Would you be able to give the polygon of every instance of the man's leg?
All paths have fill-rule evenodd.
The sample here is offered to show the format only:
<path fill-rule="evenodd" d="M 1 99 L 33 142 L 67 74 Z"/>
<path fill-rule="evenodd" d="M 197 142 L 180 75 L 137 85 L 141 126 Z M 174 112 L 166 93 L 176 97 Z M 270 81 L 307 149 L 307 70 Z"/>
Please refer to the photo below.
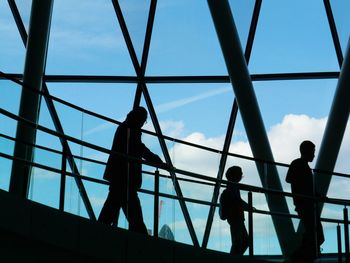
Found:
<path fill-rule="evenodd" d="M 119 193 L 118 193 L 114 190 L 110 189 L 109 193 L 101 211 L 98 220 L 100 222 L 110 225 L 118 219 L 120 207 L 120 202 Z"/>
<path fill-rule="evenodd" d="M 142 210 L 139 198 L 137 192 L 130 192 L 128 198 L 129 196 L 128 200 L 124 206 L 123 204 L 123 210 L 128 220 L 129 224 L 129 230 L 140 233 L 148 234 L 147 228 L 146 227 L 143 221 L 143 217 Z"/>
<path fill-rule="evenodd" d="M 304 231 L 302 241 L 301 247 L 303 255 L 307 257 L 307 258 L 311 258 L 313 259 L 317 257 L 318 253 L 318 249 L 316 240 L 318 240 L 318 235 L 322 233 L 318 233 L 318 229 L 316 229 L 316 220 L 314 211 L 312 209 L 310 210 L 303 210 L 299 212 L 300 220 L 304 227 Z"/>

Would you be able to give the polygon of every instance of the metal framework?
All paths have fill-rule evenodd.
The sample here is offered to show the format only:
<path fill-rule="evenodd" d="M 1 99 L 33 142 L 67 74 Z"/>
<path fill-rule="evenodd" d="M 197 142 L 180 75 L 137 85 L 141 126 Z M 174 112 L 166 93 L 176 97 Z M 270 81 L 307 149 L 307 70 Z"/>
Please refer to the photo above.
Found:
<path fill-rule="evenodd" d="M 31 86 L 41 91 L 46 61 L 47 49 L 49 36 L 51 17 L 53 2 L 50 0 L 44 2 L 39 0 L 34 0 L 32 6 L 29 32 L 28 36 L 23 79 L 24 84 Z M 23 198 L 27 198 L 32 167 L 28 166 L 21 162 L 13 161 L 9 191 Z M 28 90 L 22 89 L 19 112 L 19 116 L 28 119 L 35 123 L 38 122 L 41 98 L 38 94 Z M 17 123 L 16 137 L 22 140 L 34 143 L 36 139 L 36 129 L 31 127 L 23 126 L 23 123 Z M 14 156 L 25 160 L 32 161 L 34 157 L 34 148 L 20 143 L 15 143 L 14 152 Z"/>
<path fill-rule="evenodd" d="M 223 148 L 223 152 L 225 153 L 221 155 L 218 172 L 217 179 L 221 180 L 223 178 L 223 174 L 227 159 L 227 154 L 225 154 L 229 149 L 231 142 L 232 138 L 236 119 L 238 111 L 238 104 L 236 99 L 234 99 L 230 116 L 227 130 Z M 252 17 L 252 20 L 250 28 L 246 47 L 245 52 L 245 58 L 247 65 L 249 62 L 254 38 L 262 1 L 256 1 Z M 215 208 L 214 206 L 211 206 L 209 212 L 206 226 L 202 243 L 202 247 L 206 247 L 209 239 L 209 236 L 214 216 Z M 220 185 L 216 184 L 213 192 L 212 203 L 216 203 L 219 195 Z"/>
<path fill-rule="evenodd" d="M 134 107 L 140 105 L 142 96 L 145 101 L 165 159 L 168 165 L 172 168 L 172 162 L 159 123 L 147 85 L 151 83 L 228 83 L 232 82 L 236 98 L 233 102 L 217 174 L 217 179 L 222 179 L 227 159 L 227 154 L 232 138 L 239 105 L 254 156 L 258 159 L 266 159 L 273 162 L 273 158 L 259 110 L 252 87 L 252 81 L 290 80 L 307 79 L 339 79 L 336 93 L 333 102 L 316 167 L 316 169 L 333 171 L 349 115 L 349 89 L 345 89 L 350 84 L 350 56 L 349 47 L 344 60 L 331 6 L 329 0 L 323 0 L 339 65 L 341 72 L 310 72 L 267 74 L 249 74 L 247 67 L 254 42 L 255 33 L 258 23 L 262 0 L 256 0 L 244 55 L 239 49 L 239 41 L 236 35 L 234 21 L 227 17 L 229 6 L 226 0 L 215 1 L 207 0 L 222 48 L 229 72 L 229 76 L 145 76 L 154 22 L 157 6 L 157 0 L 151 0 L 141 61 L 138 59 L 118 0 L 111 0 L 116 16 L 116 20 L 122 31 L 135 72 L 137 76 L 118 76 L 44 75 L 45 59 L 45 48 L 40 55 L 32 55 L 34 60 L 41 60 L 37 67 L 42 67 L 42 74 L 38 71 L 34 74 L 38 79 L 33 82 L 27 82 L 26 78 L 33 73 L 24 72 L 24 74 L 7 74 L 12 78 L 23 79 L 25 84 L 35 87 L 41 87 L 45 93 L 50 94 L 45 82 L 120 83 L 137 83 L 137 87 L 134 101 Z M 175 191 L 179 199 L 179 203 L 193 243 L 196 247 L 200 245 L 189 214 L 176 173 L 172 171 L 171 175 Z M 283 254 L 287 254 L 287 244 L 294 235 L 293 227 L 290 220 L 280 220 L 277 216 L 272 216 Z M 269 178 L 265 181 L 265 169 L 257 162 L 258 169 L 264 187 L 282 190 L 275 165 L 268 165 Z M 215 184 L 203 239 L 201 246 L 207 247 L 215 210 L 214 204 L 217 202 L 220 186 L 219 182 Z M 7 0 L 24 45 L 26 45 L 28 36 L 21 17 L 14 0 Z M 81 178 L 75 177 L 79 192 L 90 218 L 96 219 Z M 44 97 L 57 132 L 65 134 L 51 97 Z M 267 197 L 271 211 L 289 212 L 284 198 L 277 198 Z M 67 154 L 68 161 L 72 171 L 79 174 L 75 161 L 66 139 L 60 136 L 61 143 Z M 16 175 L 18 163 L 14 162 L 13 174 L 11 178 L 11 189 L 15 189 L 22 184 L 26 190 L 29 182 L 20 183 Z M 331 176 L 317 179 L 321 194 L 326 194 L 331 180 Z M 41 14 L 48 15 L 49 20 L 43 23 L 49 27 L 41 33 L 48 34 L 51 14 L 49 8 Z M 25 134 L 30 134 L 30 143 L 35 143 L 35 130 Z M 24 149 L 16 150 L 15 157 L 23 158 Z M 40 99 L 38 96 L 36 104 L 37 110 L 33 109 L 34 115 L 39 113 Z M 258 136 L 252 137 L 252 126 L 260 131 Z M 253 103 L 253 107 L 245 110 L 245 104 L 248 100 Z M 43 3 L 39 0 L 33 0 L 33 10 L 38 8 L 37 3 Z M 28 161 L 32 162 L 33 147 L 30 147 Z M 28 140 L 21 135 L 17 135 L 17 140 Z M 27 58 L 29 68 L 35 64 Z M 28 100 L 31 96 L 23 94 L 23 100 Z M 27 47 L 27 56 L 34 49 Z M 22 110 L 27 112 L 29 108 L 25 106 Z M 22 197 L 27 195 L 20 189 Z M 35 24 L 31 21 L 31 27 L 36 28 Z M 47 40 L 44 40 L 44 46 L 47 46 Z M 30 170 L 26 171 L 29 179 Z M 231 59 L 235 53 L 235 61 Z M 220 23 L 226 23 L 226 28 Z M 33 121 L 38 121 L 35 115 Z"/>
<path fill-rule="evenodd" d="M 23 43 L 26 48 L 27 40 L 28 36 L 22 20 L 20 16 L 16 5 L 13 0 L 8 0 L 9 5 L 13 15 Z M 84 186 L 82 180 L 78 177 L 74 177 L 83 202 L 90 219 L 96 220 L 96 216 L 95 216 Z M 57 132 L 64 133 L 64 130 L 60 121 L 56 110 L 53 102 L 49 96 L 44 96 L 45 101 Z M 79 174 L 79 170 L 74 159 L 68 143 L 64 138 L 60 137 L 60 139 L 63 149 L 66 149 L 67 157 L 70 166 L 72 170 Z M 42 89 L 44 93 L 50 95 L 49 91 L 45 82 L 42 83 Z"/>

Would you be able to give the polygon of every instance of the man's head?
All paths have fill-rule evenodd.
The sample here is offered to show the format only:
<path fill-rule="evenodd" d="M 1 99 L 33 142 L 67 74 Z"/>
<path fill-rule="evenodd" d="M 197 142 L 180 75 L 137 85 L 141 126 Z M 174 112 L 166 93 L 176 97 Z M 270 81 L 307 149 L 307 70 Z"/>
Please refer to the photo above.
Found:
<path fill-rule="evenodd" d="M 229 168 L 228 169 L 226 172 L 226 176 L 227 180 L 234 182 L 239 182 L 242 178 L 242 171 L 241 167 L 237 166 L 233 166 Z"/>
<path fill-rule="evenodd" d="M 309 162 L 312 162 L 314 158 L 315 154 L 315 144 L 310 141 L 306 140 L 301 143 L 299 148 L 300 150 L 302 160 L 303 159 Z"/>
<path fill-rule="evenodd" d="M 143 126 L 147 119 L 147 112 L 145 108 L 141 107 L 137 107 L 128 113 L 126 120 L 129 124 L 133 127 L 141 128 Z"/>

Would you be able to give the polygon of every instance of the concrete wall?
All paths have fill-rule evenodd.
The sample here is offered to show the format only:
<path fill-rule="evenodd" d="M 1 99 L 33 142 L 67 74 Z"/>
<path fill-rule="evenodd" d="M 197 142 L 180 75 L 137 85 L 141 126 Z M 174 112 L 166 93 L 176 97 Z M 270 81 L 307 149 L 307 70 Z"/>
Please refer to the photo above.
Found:
<path fill-rule="evenodd" d="M 80 217 L 67 213 L 63 213 L 57 210 L 32 201 L 22 199 L 0 190 L 0 254 L 1 262 L 123 262 L 155 262 L 183 263 L 188 262 L 214 263 L 223 262 L 260 262 L 247 257 L 233 257 L 226 253 L 197 248 L 192 246 L 130 232 L 126 230 L 111 227 Z"/>

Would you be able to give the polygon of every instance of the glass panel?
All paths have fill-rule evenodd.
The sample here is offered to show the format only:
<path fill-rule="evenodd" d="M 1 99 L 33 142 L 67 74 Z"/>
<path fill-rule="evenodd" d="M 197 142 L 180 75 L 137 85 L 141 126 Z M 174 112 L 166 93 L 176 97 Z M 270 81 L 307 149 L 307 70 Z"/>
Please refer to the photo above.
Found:
<path fill-rule="evenodd" d="M 149 60 L 146 75 L 218 75 L 227 74 L 226 68 L 213 23 L 210 14 L 208 6 L 205 1 L 191 1 L 183 0 L 177 1 L 163 0 L 158 2 L 154 24 L 149 56 Z"/>
<path fill-rule="evenodd" d="M 88 214 L 85 208 L 85 206 L 80 194 L 75 178 L 68 176 L 66 178 L 65 199 L 65 211 L 73 214 L 88 218 Z M 86 185 L 89 184 L 87 181 L 82 180 L 85 189 L 86 191 Z M 91 203 L 92 205 L 92 199 L 88 198 Z M 86 174 L 82 174 L 85 175 L 86 177 Z M 95 214 L 97 217 L 98 215 Z"/>
<path fill-rule="evenodd" d="M 350 9 L 350 2 L 346 0 L 332 0 L 330 1 L 337 30 L 340 42 L 342 49 L 344 57 L 345 55 L 346 49 L 347 47 L 350 34 L 350 17 L 348 16 L 348 12 Z"/>
<path fill-rule="evenodd" d="M 59 205 L 59 200 L 60 178 L 60 174 L 33 167 L 32 174 L 29 192 L 29 199 L 38 202 L 58 209 Z M 44 159 L 46 156 L 41 157 Z"/>
<path fill-rule="evenodd" d="M 231 248 L 231 238 L 229 225 L 227 222 L 220 219 L 217 210 L 214 215 L 214 217 L 207 248 L 223 252 L 229 253 Z M 223 191 L 220 191 L 220 195 L 221 193 Z"/>
<path fill-rule="evenodd" d="M 56 1 L 53 10 L 52 22 L 49 45 L 46 72 L 48 74 L 81 74 L 104 75 L 135 75 L 135 73 L 113 8 L 112 2 L 107 0 L 97 1 L 92 0 L 82 1 L 75 0 L 63 1 Z"/>
<path fill-rule="evenodd" d="M 281 255 L 281 251 L 275 230 L 270 216 L 262 214 L 254 214 L 253 218 L 254 238 L 254 255 Z"/>
<path fill-rule="evenodd" d="M 309 1 L 298 0 L 294 1 L 265 1 L 262 5 L 249 67 L 251 73 L 311 72 L 328 71 L 335 71 L 339 69 L 336 57 L 333 43 L 323 3 L 322 1 Z"/>
<path fill-rule="evenodd" d="M 336 253 L 338 252 L 337 241 L 337 232 L 336 228 L 337 224 L 335 223 L 322 223 L 323 227 L 323 230 L 326 238 L 325 241 L 321 247 L 322 249 L 322 253 Z M 343 233 L 341 233 L 342 237 L 342 245 L 345 242 L 343 237 Z M 343 232 L 343 227 L 341 227 L 341 231 Z"/>
<path fill-rule="evenodd" d="M 150 5 L 150 0 L 145 0 L 141 1 L 137 0 L 123 0 L 119 1 L 128 30 L 139 62 L 141 64 L 142 55 L 145 36 Z"/>
<path fill-rule="evenodd" d="M 6 1 L 0 1 L 0 35 L 5 36 L 1 38 L 0 45 L 0 58 L 1 56 L 0 65 L 0 70 L 6 73 L 22 73 L 24 62 L 25 53 L 25 49 L 13 17 L 10 9 Z"/>
<path fill-rule="evenodd" d="M 11 81 L 5 80 L 0 80 L 0 94 L 1 92 L 0 101 L 0 108 L 10 112 L 17 115 L 19 111 L 19 107 L 22 88 L 21 86 Z M 1 114 L 0 116 L 2 125 L 0 125 L 0 132 L 9 135 L 13 137 L 15 136 L 16 128 L 16 122 L 8 117 Z"/>
<path fill-rule="evenodd" d="M 152 209 L 154 206 L 154 200 L 153 195 L 141 193 L 138 194 L 138 195 L 140 199 L 143 216 L 144 222 L 145 224 L 149 235 L 153 235 L 154 217 L 154 210 Z"/>
<path fill-rule="evenodd" d="M 175 203 L 176 201 L 172 199 L 162 197 L 160 198 L 159 217 L 159 237 L 165 239 L 172 240 L 176 240 L 175 233 Z M 174 194 L 174 192 L 171 193 Z"/>
<path fill-rule="evenodd" d="M 234 18 L 234 21 L 240 37 L 241 45 L 244 52 L 246 45 L 250 27 L 253 13 L 254 7 L 256 1 L 254 0 L 242 1 L 237 1 L 231 0 L 229 1 L 230 5 L 232 14 Z"/>
<path fill-rule="evenodd" d="M 162 129 L 163 134 L 173 137 L 216 148 L 221 150 L 224 140 L 224 135 L 226 131 L 233 101 L 233 92 L 232 87 L 228 84 L 158 84 L 154 85 L 149 85 L 149 89 L 156 113 Z"/>
<path fill-rule="evenodd" d="M 0 80 L 0 90 L 1 94 L 0 99 L 0 108 L 10 112 L 17 115 L 18 114 L 20 97 L 21 87 L 13 82 L 5 80 Z M 0 158 L 0 189 L 8 190 L 10 180 L 12 164 L 12 160 L 5 158 Z M 0 114 L 0 135 L 9 136 L 15 138 L 16 135 L 17 121 L 2 114 Z M 14 147 L 14 142 L 1 136 L 0 137 L 0 150 L 1 152 L 9 155 L 13 155 Z"/>
<path fill-rule="evenodd" d="M 49 83 L 48 86 L 50 94 L 78 106 L 91 111 L 120 121 L 124 120 L 128 112 L 132 109 L 137 85 L 133 84 L 113 83 L 115 84 L 95 83 Z M 85 119 L 91 119 L 90 114 L 89 117 L 85 117 Z"/>

